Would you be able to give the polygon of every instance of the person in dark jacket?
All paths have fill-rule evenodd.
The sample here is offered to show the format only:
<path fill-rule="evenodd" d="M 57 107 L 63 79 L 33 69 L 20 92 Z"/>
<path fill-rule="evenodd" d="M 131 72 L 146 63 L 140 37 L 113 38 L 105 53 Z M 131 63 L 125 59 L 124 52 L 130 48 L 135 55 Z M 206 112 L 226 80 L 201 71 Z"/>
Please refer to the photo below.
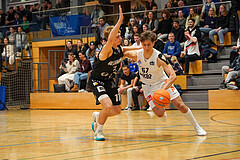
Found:
<path fill-rule="evenodd" d="M 170 16 L 170 14 L 168 10 L 163 10 L 165 11 L 162 11 L 161 15 L 163 19 L 162 20 L 159 24 L 157 34 L 158 32 L 158 37 L 163 40 L 164 39 L 166 39 L 171 30 L 171 27 L 169 26 L 172 26 L 172 20 Z"/>
<path fill-rule="evenodd" d="M 229 82 L 230 84 L 231 79 L 240 74 L 240 49 L 237 50 L 238 54 L 238 55 L 231 64 L 227 66 L 223 66 L 222 69 L 222 77 L 223 81 L 220 86 L 220 89 L 223 89 L 227 87 L 228 85 Z M 224 82 L 225 74 L 227 74 L 226 80 Z"/>
<path fill-rule="evenodd" d="M 175 39 L 177 41 L 180 43 L 185 42 L 184 31 L 184 29 L 179 26 L 179 21 L 178 20 L 174 20 L 173 25 L 173 30 L 172 28 L 171 32 L 174 33 Z"/>
<path fill-rule="evenodd" d="M 228 32 L 229 20 L 229 15 L 227 11 L 226 6 L 223 4 L 220 5 L 219 13 L 216 23 L 216 29 L 210 31 L 209 33 L 209 37 L 213 42 L 214 40 L 213 34 L 214 35 L 218 35 L 220 43 L 220 46 L 223 46 L 224 44 L 224 34 Z"/>
<path fill-rule="evenodd" d="M 204 27 L 201 27 L 199 28 L 201 32 L 202 36 L 202 37 L 206 34 L 208 35 L 211 30 L 215 29 L 216 25 L 216 18 L 217 20 L 215 12 L 213 8 L 210 8 L 208 14 L 207 14 L 205 19 L 204 20 Z"/>
<path fill-rule="evenodd" d="M 198 26 L 194 26 L 195 22 L 195 20 L 193 19 L 189 19 L 188 22 L 187 32 L 188 30 L 189 32 L 192 37 L 196 37 L 197 39 L 201 39 L 201 32 Z"/>

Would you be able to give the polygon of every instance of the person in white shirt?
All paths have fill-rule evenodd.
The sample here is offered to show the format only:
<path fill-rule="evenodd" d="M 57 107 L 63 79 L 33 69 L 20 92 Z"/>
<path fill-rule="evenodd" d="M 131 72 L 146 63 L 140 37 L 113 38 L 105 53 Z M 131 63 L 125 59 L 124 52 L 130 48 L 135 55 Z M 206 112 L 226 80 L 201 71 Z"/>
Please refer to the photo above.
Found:
<path fill-rule="evenodd" d="M 184 52 L 182 53 L 181 54 L 179 59 L 178 59 L 180 63 L 184 63 L 185 61 L 185 74 L 188 74 L 189 70 L 189 62 L 192 62 L 200 59 L 200 53 L 199 48 L 198 41 L 196 37 L 192 37 L 189 33 L 189 31 L 185 31 L 185 37 L 187 40 L 184 45 Z"/>
<path fill-rule="evenodd" d="M 138 63 L 139 68 L 139 72 L 140 78 L 143 83 L 142 89 L 145 97 L 153 111 L 162 121 L 167 121 L 167 115 L 164 108 L 160 108 L 155 106 L 152 99 L 153 94 L 156 90 L 161 89 L 166 90 L 170 95 L 172 104 L 177 107 L 186 118 L 193 126 L 198 136 L 203 136 L 207 134 L 206 131 L 201 128 L 194 117 L 191 111 L 184 103 L 181 98 L 179 93 L 173 85 L 173 84 L 176 79 L 176 75 L 174 71 L 165 58 L 160 52 L 153 48 L 156 39 L 156 35 L 150 31 L 148 31 L 141 34 L 142 49 L 133 51 L 128 51 L 123 54 L 132 59 Z"/>
<path fill-rule="evenodd" d="M 142 45 L 140 39 L 140 35 L 137 33 L 134 34 L 134 39 L 135 43 L 131 46 L 136 47 L 141 47 Z"/>

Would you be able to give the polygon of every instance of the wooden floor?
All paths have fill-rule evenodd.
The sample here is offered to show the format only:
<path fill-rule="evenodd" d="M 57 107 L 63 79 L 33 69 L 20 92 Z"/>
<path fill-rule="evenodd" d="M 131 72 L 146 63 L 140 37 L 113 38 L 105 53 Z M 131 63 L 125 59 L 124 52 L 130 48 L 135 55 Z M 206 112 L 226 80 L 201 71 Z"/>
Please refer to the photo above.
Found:
<path fill-rule="evenodd" d="M 45 160 L 82 159 L 87 159 L 91 160 L 96 159 L 102 160 L 111 159 L 138 160 L 143 159 L 172 160 L 195 159 L 213 160 L 240 159 L 240 110 L 192 110 L 200 125 L 208 132 L 208 135 L 200 137 L 195 135 L 195 131 L 193 129 L 179 111 L 175 110 L 167 110 L 168 120 L 164 123 L 150 112 L 142 111 L 123 111 L 120 115 L 109 118 L 104 128 L 104 133 L 107 140 L 103 142 L 97 142 L 92 139 L 93 133 L 90 126 L 92 120 L 91 115 L 94 110 L 12 110 L 8 111 L 0 111 L 0 159 L 20 159 L 24 160 L 28 159 Z"/>

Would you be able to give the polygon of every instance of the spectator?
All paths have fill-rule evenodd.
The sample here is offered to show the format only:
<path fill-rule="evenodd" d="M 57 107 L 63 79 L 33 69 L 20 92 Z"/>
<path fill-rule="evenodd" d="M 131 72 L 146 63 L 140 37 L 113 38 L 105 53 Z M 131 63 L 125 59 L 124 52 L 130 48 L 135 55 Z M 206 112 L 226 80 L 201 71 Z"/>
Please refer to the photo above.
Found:
<path fill-rule="evenodd" d="M 84 54 L 85 54 L 88 48 L 85 46 L 84 45 L 82 39 L 79 39 L 77 43 L 77 51 L 78 55 L 80 52 Z"/>
<path fill-rule="evenodd" d="M 154 48 L 162 53 L 164 48 L 164 44 L 162 40 L 158 38 L 157 38 L 153 47 Z M 157 37 L 157 36 L 156 35 L 156 37 Z"/>
<path fill-rule="evenodd" d="M 0 26 L 6 25 L 5 24 L 6 16 L 2 9 L 0 9 Z"/>
<path fill-rule="evenodd" d="M 133 2 L 132 0 L 131 7 L 131 11 L 133 12 L 140 11 L 144 11 L 145 9 L 145 8 L 141 1 L 139 0 L 134 0 Z M 141 15 L 143 18 L 144 13 L 140 13 L 140 17 Z M 135 13 L 133 17 L 137 16 L 136 15 Z"/>
<path fill-rule="evenodd" d="M 199 28 L 201 32 L 203 38 L 206 33 L 208 35 L 211 30 L 215 29 L 216 23 L 216 18 L 217 20 L 215 12 L 213 8 L 209 8 L 208 14 L 206 16 L 204 20 L 204 27 L 201 27 Z"/>
<path fill-rule="evenodd" d="M 9 40 L 8 38 L 4 38 L 4 45 L 2 54 L 2 58 L 5 62 L 5 60 L 9 61 L 9 63 L 11 66 L 14 62 L 14 46 L 10 44 L 9 45 Z"/>
<path fill-rule="evenodd" d="M 133 25 L 134 27 L 136 23 L 134 18 L 131 18 L 129 21 L 129 27 L 126 28 L 126 31 L 125 38 L 131 39 L 133 35 Z"/>
<path fill-rule="evenodd" d="M 135 34 L 139 34 L 140 36 L 140 30 L 138 26 L 139 25 L 134 25 L 133 28 L 133 34 L 130 40 L 133 45 L 135 43 L 134 36 Z"/>
<path fill-rule="evenodd" d="M 94 24 L 98 24 L 99 22 L 99 18 L 103 17 L 104 15 L 104 11 L 102 10 L 100 5 L 96 5 L 95 8 L 95 9 L 91 14 L 91 24 L 93 25 Z"/>
<path fill-rule="evenodd" d="M 65 84 L 65 87 L 66 91 L 70 91 L 70 89 L 72 85 L 71 85 L 74 79 L 74 75 L 78 70 L 80 66 L 78 61 L 73 53 L 69 53 L 68 56 L 68 61 L 65 66 L 65 67 L 61 65 L 60 68 L 65 71 L 65 74 L 61 75 L 58 79 L 58 83 L 61 84 Z"/>
<path fill-rule="evenodd" d="M 184 16 L 184 14 L 182 10 L 179 10 L 178 13 L 178 18 L 177 19 L 179 23 L 179 26 L 184 29 L 185 29 L 186 19 Z"/>
<path fill-rule="evenodd" d="M 79 59 L 80 66 L 79 70 L 74 75 L 74 87 L 70 90 L 73 92 L 86 92 L 85 89 L 81 89 L 81 81 L 86 80 L 88 76 L 88 72 L 92 70 L 90 62 L 86 57 L 86 55 L 80 52 L 79 55 L 80 61 Z"/>
<path fill-rule="evenodd" d="M 174 70 L 176 75 L 182 75 L 183 73 L 183 69 L 179 63 L 176 56 L 172 56 L 171 59 L 173 70 Z"/>
<path fill-rule="evenodd" d="M 14 44 L 15 44 L 15 40 L 16 36 L 15 28 L 14 27 L 10 27 L 10 34 L 8 35 L 9 43 Z"/>
<path fill-rule="evenodd" d="M 166 43 L 163 51 L 163 54 L 168 61 L 172 64 L 174 64 L 171 61 L 171 57 L 174 56 L 178 57 L 179 59 L 181 52 L 181 47 L 179 42 L 177 41 L 175 41 L 175 37 L 173 33 L 169 33 L 168 36 L 169 41 Z"/>
<path fill-rule="evenodd" d="M 128 110 L 132 109 L 132 96 L 133 84 L 135 76 L 135 73 L 131 72 L 128 67 L 129 66 L 124 66 L 122 67 L 123 73 L 120 78 L 121 78 L 121 82 L 119 90 L 120 95 L 121 94 L 125 94 L 127 91 L 127 96 L 128 102 L 127 107 L 123 110 Z"/>
<path fill-rule="evenodd" d="M 148 31 L 149 30 L 148 25 L 149 24 L 144 23 L 146 24 L 143 24 L 142 28 L 143 32 Z"/>
<path fill-rule="evenodd" d="M 8 12 L 7 13 L 7 19 L 5 23 L 7 25 L 12 25 L 15 19 L 15 16 L 14 16 L 16 12 L 17 11 L 13 10 L 13 7 L 10 7 Z"/>
<path fill-rule="evenodd" d="M 152 12 L 153 10 L 153 14 L 156 19 L 158 19 L 159 16 L 158 15 L 157 9 L 158 9 L 157 5 L 153 5 Z"/>
<path fill-rule="evenodd" d="M 31 9 L 30 11 L 32 12 L 32 23 L 34 23 L 32 26 L 32 30 L 34 31 L 38 31 L 39 30 L 38 21 L 39 13 L 38 13 L 40 6 L 39 4 L 34 4 Z"/>
<path fill-rule="evenodd" d="M 131 46 L 131 43 L 129 39 L 125 38 L 123 40 L 122 46 Z"/>
<path fill-rule="evenodd" d="M 185 62 L 185 74 L 188 74 L 189 70 L 189 62 L 192 62 L 200 59 L 200 52 L 199 50 L 198 41 L 196 37 L 192 37 L 189 32 L 190 31 L 185 31 L 185 38 L 188 40 L 185 42 L 184 49 L 184 53 L 181 54 L 179 60 L 180 64 L 181 63 Z"/>
<path fill-rule="evenodd" d="M 30 12 L 29 11 L 25 9 L 23 5 L 21 5 L 19 6 L 19 10 L 20 16 L 19 14 L 20 19 L 23 19 L 23 16 L 27 16 L 26 17 L 29 22 L 30 18 Z"/>
<path fill-rule="evenodd" d="M 172 9 L 173 5 L 172 7 L 172 3 L 168 2 L 166 5 L 166 9 L 169 11 L 171 19 L 172 18 L 178 17 L 177 16 L 177 11 L 174 9 Z"/>
<path fill-rule="evenodd" d="M 57 0 L 57 4 L 55 6 L 56 9 L 62 8 L 61 5 L 61 0 Z"/>
<path fill-rule="evenodd" d="M 151 32 L 152 31 L 156 33 L 158 31 L 159 23 L 157 19 L 156 20 L 156 16 L 155 18 L 154 15 L 153 11 L 149 11 L 148 14 L 146 21 L 147 25 L 148 23 L 148 28 Z"/>
<path fill-rule="evenodd" d="M 237 50 L 238 55 L 231 64 L 227 66 L 223 66 L 222 69 L 222 77 L 223 81 L 220 85 L 220 89 L 226 89 L 224 88 L 228 87 L 229 84 L 232 78 L 234 78 L 236 76 L 240 75 L 240 49 Z M 225 74 L 227 74 L 226 80 L 224 82 Z"/>
<path fill-rule="evenodd" d="M 131 46 L 136 47 L 141 47 L 142 45 L 140 39 L 140 34 L 136 33 L 135 35 L 134 33 L 134 39 L 135 43 Z"/>
<path fill-rule="evenodd" d="M 130 62 L 131 63 L 129 58 L 125 58 L 121 63 L 120 67 L 116 75 L 115 76 L 115 86 L 118 87 L 119 83 L 119 79 L 120 79 L 122 74 L 123 74 L 122 66 L 129 66 Z"/>
<path fill-rule="evenodd" d="M 200 27 L 193 25 L 195 24 L 195 20 L 193 19 L 189 19 L 188 22 L 187 32 L 188 30 L 189 32 L 190 33 L 192 37 L 196 37 L 197 39 L 201 39 L 201 32 L 199 28 Z"/>
<path fill-rule="evenodd" d="M 157 6 L 157 4 L 153 1 L 155 0 L 148 0 L 146 3 L 146 9 L 148 10 L 152 10 L 153 8 L 153 6 Z"/>
<path fill-rule="evenodd" d="M 96 52 L 96 48 L 95 43 L 96 42 L 92 41 L 90 42 L 90 46 L 86 52 L 86 56 L 90 61 L 92 67 L 93 69 L 93 65 L 95 58 Z"/>
<path fill-rule="evenodd" d="M 135 18 L 134 16 L 135 20 L 135 24 L 136 24 L 141 27 L 143 24 L 142 25 L 143 21 L 142 17 L 138 14 L 136 14 Z"/>
<path fill-rule="evenodd" d="M 30 31 L 29 21 L 27 21 L 27 18 L 24 14 L 23 18 L 22 27 L 24 32 L 27 33 Z"/>
<path fill-rule="evenodd" d="M 103 38 L 104 38 L 104 36 L 103 32 L 106 27 L 110 25 L 107 23 L 106 24 L 106 19 L 104 17 L 100 17 L 102 18 L 99 18 L 99 24 L 101 24 L 96 26 L 99 27 L 100 31 L 100 37 Z"/>
<path fill-rule="evenodd" d="M 78 55 L 77 51 L 73 46 L 72 41 L 68 41 L 67 43 L 67 47 L 65 53 L 64 52 L 65 58 L 65 62 L 67 62 L 69 56 L 67 55 L 70 53 L 72 53 L 76 56 L 74 57 L 78 57 Z"/>
<path fill-rule="evenodd" d="M 100 40 L 100 44 L 98 46 L 96 50 L 96 52 L 100 52 L 101 51 L 103 46 L 107 43 L 107 39 L 105 37 Z"/>
<path fill-rule="evenodd" d="M 240 45 L 238 44 L 240 44 L 239 39 L 239 37 L 237 41 L 237 46 L 233 46 L 232 49 L 233 49 L 230 53 L 230 65 L 238 55 L 237 50 L 238 50 Z"/>
<path fill-rule="evenodd" d="M 20 18 L 18 13 L 15 13 L 14 18 L 15 16 L 15 19 L 13 23 L 15 25 L 17 25 L 22 24 L 23 20 L 21 19 Z"/>
<path fill-rule="evenodd" d="M 196 26 L 200 26 L 200 20 L 199 15 L 195 13 L 194 8 L 190 8 L 189 11 L 189 15 L 186 20 L 186 26 L 185 24 L 186 28 L 187 28 L 189 20 L 190 19 L 194 19 L 195 20 L 194 27 Z"/>
<path fill-rule="evenodd" d="M 23 30 L 21 26 L 18 27 L 18 32 L 16 34 L 16 47 L 17 51 L 19 51 L 20 52 L 24 47 L 25 49 L 25 45 L 27 44 L 27 37 L 25 32 L 23 32 Z"/>
<path fill-rule="evenodd" d="M 170 13 L 166 10 L 162 11 L 162 15 L 161 13 L 163 19 L 162 20 L 159 24 L 158 31 L 157 30 L 158 36 L 158 38 L 163 40 L 163 39 L 167 38 L 167 37 L 171 30 L 171 27 L 169 26 L 172 26 L 172 20 L 170 16 Z M 170 27 L 167 27 L 168 26 Z"/>
<path fill-rule="evenodd" d="M 131 62 L 128 67 L 130 71 L 136 74 L 137 74 L 139 69 L 137 63 L 133 60 L 132 59 L 130 60 Z"/>
<path fill-rule="evenodd" d="M 212 13 L 216 15 L 216 14 L 215 10 L 216 12 L 216 8 L 214 2 L 211 1 L 213 0 L 206 0 L 206 3 L 203 5 L 200 17 L 203 18 L 201 17 L 205 17 L 209 14 L 206 13 L 209 13 L 209 9 L 212 8 L 213 8 L 213 10 L 215 13 Z"/>
<path fill-rule="evenodd" d="M 179 1 L 178 2 L 178 7 L 179 7 L 177 11 L 178 13 L 180 9 L 181 11 L 182 9 L 183 15 L 186 19 L 187 18 L 189 14 L 189 8 L 187 7 L 185 7 L 184 2 L 181 0 Z"/>
<path fill-rule="evenodd" d="M 184 29 L 180 27 L 179 22 L 180 21 L 176 20 L 174 21 L 173 22 L 173 29 L 171 31 L 174 35 L 175 36 L 175 40 L 179 42 L 181 44 L 182 42 L 183 44 L 185 39 L 184 34 Z"/>
<path fill-rule="evenodd" d="M 220 46 L 223 46 L 224 44 L 224 34 L 228 32 L 229 19 L 229 15 L 226 9 L 226 6 L 223 4 L 220 5 L 219 13 L 216 23 L 216 28 L 218 29 L 211 30 L 209 33 L 209 37 L 214 43 L 214 39 L 213 35 L 218 35 L 220 43 Z"/>

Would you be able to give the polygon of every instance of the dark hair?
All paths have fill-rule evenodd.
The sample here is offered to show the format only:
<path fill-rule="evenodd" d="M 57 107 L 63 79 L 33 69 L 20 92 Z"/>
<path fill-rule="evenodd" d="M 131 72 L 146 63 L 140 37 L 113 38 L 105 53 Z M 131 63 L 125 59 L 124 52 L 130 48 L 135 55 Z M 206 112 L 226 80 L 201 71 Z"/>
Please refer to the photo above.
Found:
<path fill-rule="evenodd" d="M 99 20 L 101 19 L 105 21 L 106 23 L 106 21 L 105 17 L 100 17 Z"/>
<path fill-rule="evenodd" d="M 83 40 L 81 39 L 78 40 L 81 41 L 83 44 Z"/>
<path fill-rule="evenodd" d="M 177 20 L 172 21 L 175 22 L 179 24 L 179 21 Z"/>
<path fill-rule="evenodd" d="M 14 8 L 12 7 L 10 7 L 9 10 Z"/>
<path fill-rule="evenodd" d="M 187 21 L 192 20 L 195 24 L 195 19 L 191 19 L 193 18 L 190 19 Z"/>
<path fill-rule="evenodd" d="M 66 41 L 68 42 L 66 43 L 70 42 L 72 45 L 72 41 Z"/>
<path fill-rule="evenodd" d="M 156 34 L 154 32 L 150 31 L 146 31 L 142 33 L 140 38 L 141 42 L 143 42 L 147 40 L 152 40 L 150 41 L 155 42 L 156 38 Z"/>
<path fill-rule="evenodd" d="M 126 66 L 125 63 L 122 67 L 122 68 L 126 67 L 129 68 L 127 64 Z"/>
<path fill-rule="evenodd" d="M 102 37 L 100 41 L 105 40 L 106 41 L 108 40 L 104 37 L 103 39 Z"/>
<path fill-rule="evenodd" d="M 52 5 L 52 2 L 48 1 L 47 3 Z"/>

